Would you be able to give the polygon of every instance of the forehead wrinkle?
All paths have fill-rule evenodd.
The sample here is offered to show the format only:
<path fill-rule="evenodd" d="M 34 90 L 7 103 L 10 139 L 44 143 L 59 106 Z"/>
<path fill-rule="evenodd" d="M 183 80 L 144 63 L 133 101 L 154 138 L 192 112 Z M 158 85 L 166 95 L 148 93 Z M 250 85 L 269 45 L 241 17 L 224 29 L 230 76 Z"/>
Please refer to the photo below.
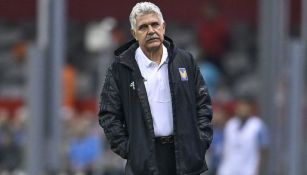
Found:
<path fill-rule="evenodd" d="M 154 14 L 157 18 L 154 18 L 150 17 L 150 19 L 141 20 L 141 22 L 138 18 L 136 21 L 137 27 L 141 26 L 142 25 L 147 25 L 157 22 L 158 22 L 160 25 L 161 21 L 158 16 L 157 16 Z M 145 15 L 140 15 L 142 16 L 138 16 L 137 18 L 144 16 Z"/>

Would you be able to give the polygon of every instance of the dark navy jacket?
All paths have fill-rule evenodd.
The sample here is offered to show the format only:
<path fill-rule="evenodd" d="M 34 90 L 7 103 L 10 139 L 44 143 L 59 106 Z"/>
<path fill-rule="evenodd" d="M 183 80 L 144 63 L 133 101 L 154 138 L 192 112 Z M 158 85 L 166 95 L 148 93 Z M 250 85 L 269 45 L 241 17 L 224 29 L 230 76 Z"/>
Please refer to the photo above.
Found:
<path fill-rule="evenodd" d="M 135 52 L 139 45 L 134 39 L 114 52 L 116 57 L 114 62 L 108 70 L 107 74 L 101 95 L 99 115 L 99 122 L 104 131 L 113 151 L 125 159 L 127 159 L 126 170 L 126 175 L 158 175 L 157 166 L 155 160 L 155 139 L 152 117 L 144 83 L 144 81 L 135 59 Z M 172 101 L 176 165 L 177 175 L 190 175 L 199 174 L 207 169 L 205 158 L 205 154 L 212 140 L 213 133 L 211 123 L 212 115 L 211 102 L 205 82 L 191 54 L 185 51 L 175 47 L 171 39 L 165 37 L 164 45 L 168 48 L 169 61 L 168 64 L 170 89 Z M 183 74 L 179 74 L 181 69 Z"/>

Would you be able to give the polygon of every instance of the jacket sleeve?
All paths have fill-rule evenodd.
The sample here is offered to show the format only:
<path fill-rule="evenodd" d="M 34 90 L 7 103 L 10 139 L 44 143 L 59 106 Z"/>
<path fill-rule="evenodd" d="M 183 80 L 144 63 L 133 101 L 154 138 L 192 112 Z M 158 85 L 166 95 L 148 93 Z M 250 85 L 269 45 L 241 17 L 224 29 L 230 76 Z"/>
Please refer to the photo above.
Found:
<path fill-rule="evenodd" d="M 208 88 L 204 79 L 200 72 L 199 68 L 193 58 L 193 64 L 194 78 L 196 90 L 196 98 L 197 110 L 198 124 L 200 131 L 200 138 L 206 142 L 206 149 L 208 149 L 212 141 L 213 137 L 213 131 L 212 124 L 211 122 L 213 113 L 212 111 L 211 100 L 210 96 L 208 92 Z"/>
<path fill-rule="evenodd" d="M 114 78 L 111 66 L 108 70 L 103 88 L 100 97 L 100 104 L 98 116 L 99 116 L 99 124 L 104 130 L 106 137 L 110 144 L 111 148 L 114 152 L 120 156 L 125 159 L 127 158 L 128 147 L 128 136 L 127 131 L 125 125 L 124 118 L 122 110 L 122 104 L 118 88 Z"/>

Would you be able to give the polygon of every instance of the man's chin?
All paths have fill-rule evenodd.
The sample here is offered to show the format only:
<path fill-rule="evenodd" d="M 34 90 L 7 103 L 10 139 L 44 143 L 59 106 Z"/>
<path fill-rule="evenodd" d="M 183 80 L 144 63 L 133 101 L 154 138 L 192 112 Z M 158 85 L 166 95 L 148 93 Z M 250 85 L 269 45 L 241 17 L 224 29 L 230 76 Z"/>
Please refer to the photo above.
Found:
<path fill-rule="evenodd" d="M 160 48 L 161 46 L 162 48 L 162 43 L 160 42 L 153 42 L 155 43 L 151 43 L 147 44 L 147 48 L 150 50 L 155 50 Z"/>

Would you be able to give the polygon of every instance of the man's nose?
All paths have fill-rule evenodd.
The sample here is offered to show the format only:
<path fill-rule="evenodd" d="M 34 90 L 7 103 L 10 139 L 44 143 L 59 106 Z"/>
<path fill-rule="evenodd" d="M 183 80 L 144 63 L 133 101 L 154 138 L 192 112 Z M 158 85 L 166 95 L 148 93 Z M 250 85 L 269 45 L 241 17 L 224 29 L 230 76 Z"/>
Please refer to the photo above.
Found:
<path fill-rule="evenodd" d="M 153 27 L 150 25 L 148 27 L 148 33 L 153 33 L 154 31 Z"/>

